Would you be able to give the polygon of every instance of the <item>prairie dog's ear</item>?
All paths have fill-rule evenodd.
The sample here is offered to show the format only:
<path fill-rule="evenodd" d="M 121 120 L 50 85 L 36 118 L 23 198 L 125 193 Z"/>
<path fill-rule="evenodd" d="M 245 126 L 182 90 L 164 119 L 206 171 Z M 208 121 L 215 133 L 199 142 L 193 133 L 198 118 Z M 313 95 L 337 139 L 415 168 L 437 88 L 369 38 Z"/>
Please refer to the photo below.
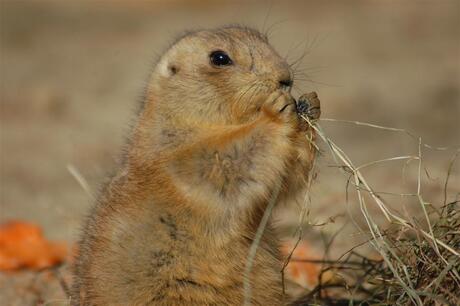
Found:
<path fill-rule="evenodd" d="M 176 74 L 179 70 L 178 66 L 174 63 L 169 63 L 167 67 L 168 71 L 171 76 Z"/>
<path fill-rule="evenodd" d="M 158 64 L 157 68 L 157 72 L 160 76 L 165 77 L 170 77 L 176 74 L 179 70 L 178 65 L 175 63 L 166 58 L 163 58 Z"/>

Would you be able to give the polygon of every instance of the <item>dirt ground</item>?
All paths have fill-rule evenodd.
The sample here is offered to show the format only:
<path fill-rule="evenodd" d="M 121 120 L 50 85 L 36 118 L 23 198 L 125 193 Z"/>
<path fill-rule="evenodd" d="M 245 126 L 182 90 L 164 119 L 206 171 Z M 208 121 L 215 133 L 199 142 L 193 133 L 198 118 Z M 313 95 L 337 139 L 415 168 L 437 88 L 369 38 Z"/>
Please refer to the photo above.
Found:
<path fill-rule="evenodd" d="M 368 122 L 407 130 L 433 146 L 447 146 L 452 149 L 440 151 L 423 148 L 422 194 L 427 201 L 436 205 L 443 204 L 444 184 L 450 159 L 460 146 L 460 1 L 429 1 L 158 1 L 1 1 L 0 9 L 0 77 L 1 121 L 0 222 L 13 219 L 27 220 L 41 225 L 47 237 L 72 243 L 77 239 L 82 218 L 92 203 L 92 197 L 107 177 L 116 167 L 118 157 L 133 118 L 149 73 L 159 55 L 182 31 L 232 23 L 240 23 L 268 31 L 270 40 L 277 50 L 291 62 L 308 52 L 299 67 L 308 76 L 303 80 L 295 80 L 295 94 L 317 91 L 322 101 L 322 118 Z M 318 175 L 311 190 L 308 219 L 304 223 L 305 237 L 318 252 L 324 251 L 324 242 L 340 231 L 330 252 L 331 257 L 337 257 L 344 251 L 368 238 L 350 222 L 350 216 L 363 225 L 361 213 L 353 196 L 346 204 L 345 189 L 347 177 L 338 170 L 325 145 L 319 142 L 322 152 L 317 165 Z M 321 121 L 323 129 L 351 158 L 356 165 L 392 157 L 418 154 L 418 140 L 404 134 L 341 122 Z M 0 274 L 0 305 L 65 304 L 65 296 L 53 274 L 22 272 L 18 274 Z M 417 162 L 408 163 L 403 176 L 404 161 L 392 161 L 362 170 L 376 190 L 397 193 L 413 193 L 417 184 Z M 276 218 L 284 236 L 288 238 L 298 223 L 299 207 L 278 208 Z M 403 215 L 418 218 L 421 212 L 418 202 L 400 196 L 386 195 L 389 205 Z M 460 192 L 460 161 L 452 169 L 447 192 L 448 200 L 454 200 Z M 376 207 L 370 206 L 369 211 L 386 226 Z M 82 188 L 76 177 L 84 178 L 89 189 Z"/>

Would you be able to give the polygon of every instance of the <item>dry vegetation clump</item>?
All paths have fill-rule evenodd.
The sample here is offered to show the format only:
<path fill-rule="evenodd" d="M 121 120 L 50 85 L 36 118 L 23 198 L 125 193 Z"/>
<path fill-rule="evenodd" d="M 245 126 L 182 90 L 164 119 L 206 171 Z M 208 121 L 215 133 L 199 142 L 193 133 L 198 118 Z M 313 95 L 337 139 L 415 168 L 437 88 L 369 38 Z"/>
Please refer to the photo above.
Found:
<path fill-rule="evenodd" d="M 384 239 L 392 254 L 385 254 L 396 271 L 395 275 L 385 260 L 368 258 L 352 250 L 336 261 L 317 261 L 324 266 L 320 273 L 318 286 L 302 298 L 303 305 L 433 305 L 460 305 L 459 291 L 460 285 L 459 270 L 460 272 L 460 257 L 444 248 L 438 248 L 432 241 L 414 233 L 399 229 L 386 231 L 384 235 Z M 444 206 L 442 210 L 432 214 L 440 213 L 432 227 L 433 233 L 441 241 L 457 250 L 460 250 L 460 207 L 459 202 L 455 201 Z M 398 279 L 400 274 L 404 279 Z"/>
<path fill-rule="evenodd" d="M 380 286 L 382 301 L 387 305 L 408 305 L 417 296 L 423 305 L 460 305 L 460 298 L 459 294 L 460 286 L 460 257 L 445 248 L 439 247 L 430 240 L 425 238 L 417 233 L 413 235 L 407 235 L 403 233 L 395 232 L 387 235 L 386 239 L 389 246 L 394 250 L 397 257 L 392 260 L 400 275 L 406 275 L 411 293 L 405 291 L 409 288 L 404 288 L 392 277 L 380 280 Z M 460 251 L 460 215 L 459 202 L 455 201 L 443 207 L 437 219 L 432 227 L 433 235 L 446 245 L 451 246 L 455 251 Z"/>

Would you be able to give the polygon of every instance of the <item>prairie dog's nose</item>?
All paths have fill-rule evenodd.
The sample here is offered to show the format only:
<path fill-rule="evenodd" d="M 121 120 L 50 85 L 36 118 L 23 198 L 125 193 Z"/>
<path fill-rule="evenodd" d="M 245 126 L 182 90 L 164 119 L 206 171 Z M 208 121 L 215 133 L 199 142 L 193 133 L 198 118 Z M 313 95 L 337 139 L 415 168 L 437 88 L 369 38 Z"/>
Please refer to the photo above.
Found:
<path fill-rule="evenodd" d="M 282 78 L 284 79 L 280 79 L 279 82 L 280 88 L 283 89 L 287 90 L 288 89 L 293 86 L 293 80 L 290 78 Z"/>
<path fill-rule="evenodd" d="M 293 80 L 292 77 L 291 72 L 288 65 L 283 61 L 279 63 L 278 63 L 275 69 L 275 71 L 277 71 L 275 80 L 277 80 L 280 88 L 284 90 L 290 90 L 293 84 Z"/>

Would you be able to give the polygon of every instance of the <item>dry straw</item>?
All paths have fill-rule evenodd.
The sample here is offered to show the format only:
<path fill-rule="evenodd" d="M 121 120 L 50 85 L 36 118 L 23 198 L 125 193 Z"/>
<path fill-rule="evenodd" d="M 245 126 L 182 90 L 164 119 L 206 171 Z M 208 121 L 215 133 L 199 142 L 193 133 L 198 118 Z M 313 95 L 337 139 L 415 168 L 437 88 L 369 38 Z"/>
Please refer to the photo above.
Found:
<path fill-rule="evenodd" d="M 362 232 L 371 236 L 367 242 L 381 255 L 381 260 L 370 259 L 355 252 L 353 248 L 337 261 L 319 261 L 324 267 L 319 278 L 319 285 L 313 290 L 305 295 L 302 299 L 304 305 L 334 303 L 326 294 L 332 289 L 342 289 L 345 299 L 334 301 L 346 305 L 460 305 L 459 290 L 460 292 L 460 223 L 459 200 L 447 204 L 447 189 L 454 162 L 460 153 L 460 149 L 454 149 L 446 147 L 436 147 L 423 143 L 421 138 L 417 137 L 406 130 L 355 121 L 349 121 L 330 119 L 319 119 L 323 121 L 330 121 L 367 127 L 388 131 L 402 133 L 417 141 L 419 154 L 411 156 L 399 156 L 371 162 L 357 167 L 348 155 L 330 138 L 326 135 L 320 125 L 307 117 L 302 116 L 328 148 L 336 164 L 348 178 L 349 183 L 354 187 L 360 211 L 367 225 L 366 231 L 355 222 L 355 226 Z M 397 160 L 418 161 L 417 189 L 414 193 L 399 194 L 375 191 L 362 174 L 362 169 L 383 163 Z M 422 154 L 424 148 L 439 151 L 454 150 L 444 185 L 444 202 L 440 211 L 425 201 L 422 195 Z M 409 220 L 392 211 L 380 195 L 387 194 L 416 198 L 427 225 L 426 229 L 413 220 Z M 253 261 L 261 236 L 266 225 L 266 221 L 260 224 L 248 258 L 245 274 L 245 305 L 249 305 L 251 300 L 249 276 Z M 302 236 L 302 225 L 310 202 L 307 198 L 302 209 L 298 230 L 298 242 Z M 323 282 L 323 274 L 332 271 L 340 271 L 333 282 Z M 383 216 L 393 230 L 385 230 L 375 222 Z M 376 205 L 381 216 L 373 216 L 368 209 L 369 205 Z M 296 244 L 287 259 L 281 272 L 284 280 L 284 270 L 291 259 Z M 268 218 L 273 207 L 269 204 L 263 219 Z M 277 192 L 273 193 L 271 202 L 277 197 Z M 427 207 L 434 211 L 428 213 Z M 359 296 L 359 302 L 353 297 Z"/>

